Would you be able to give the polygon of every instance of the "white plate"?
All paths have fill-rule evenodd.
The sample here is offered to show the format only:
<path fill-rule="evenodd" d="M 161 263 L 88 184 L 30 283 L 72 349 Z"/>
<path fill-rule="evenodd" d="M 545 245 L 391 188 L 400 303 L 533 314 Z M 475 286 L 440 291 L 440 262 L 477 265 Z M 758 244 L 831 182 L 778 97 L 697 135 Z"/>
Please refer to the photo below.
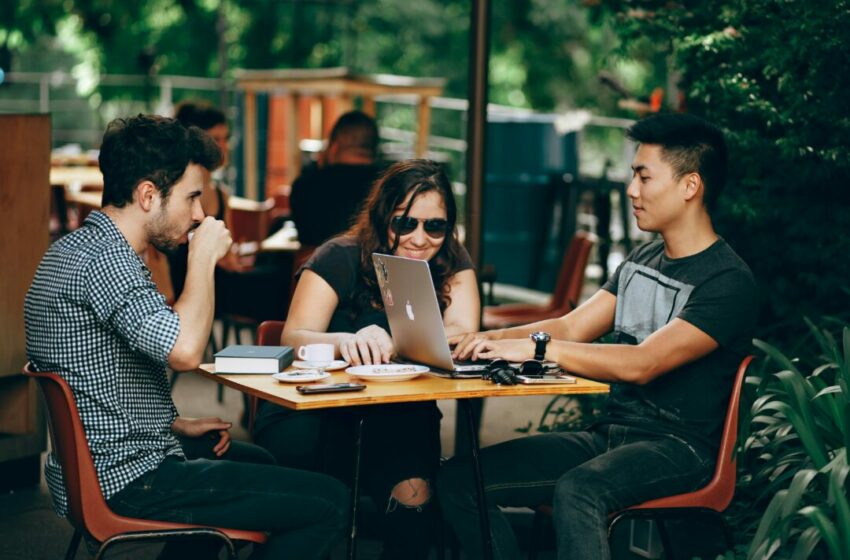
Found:
<path fill-rule="evenodd" d="M 294 360 L 291 365 L 297 368 L 316 369 L 322 366 L 328 362 L 313 362 L 301 360 Z M 323 367 L 324 370 L 329 371 L 339 370 L 349 365 L 345 360 L 333 360 L 328 365 Z"/>
<path fill-rule="evenodd" d="M 272 377 L 281 382 L 292 383 L 299 383 L 316 381 L 326 379 L 330 377 L 330 374 L 326 372 L 322 372 L 312 369 L 307 370 L 296 370 L 277 373 L 272 375 Z"/>
<path fill-rule="evenodd" d="M 345 370 L 348 374 L 365 380 L 376 381 L 402 381 L 412 379 L 424 373 L 430 371 L 428 367 L 420 365 L 404 364 L 384 364 L 380 365 L 367 365 L 350 367 Z"/>

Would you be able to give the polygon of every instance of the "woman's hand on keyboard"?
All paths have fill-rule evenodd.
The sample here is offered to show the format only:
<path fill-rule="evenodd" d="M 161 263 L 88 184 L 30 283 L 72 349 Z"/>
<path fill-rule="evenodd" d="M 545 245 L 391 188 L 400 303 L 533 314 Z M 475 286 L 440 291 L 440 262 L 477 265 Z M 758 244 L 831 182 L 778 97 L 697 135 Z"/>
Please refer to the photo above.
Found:
<path fill-rule="evenodd" d="M 376 325 L 371 325 L 361 329 L 342 342 L 339 349 L 343 359 L 353 365 L 374 365 L 384 363 L 389 363 L 394 351 L 394 345 L 391 337 L 384 329 Z"/>

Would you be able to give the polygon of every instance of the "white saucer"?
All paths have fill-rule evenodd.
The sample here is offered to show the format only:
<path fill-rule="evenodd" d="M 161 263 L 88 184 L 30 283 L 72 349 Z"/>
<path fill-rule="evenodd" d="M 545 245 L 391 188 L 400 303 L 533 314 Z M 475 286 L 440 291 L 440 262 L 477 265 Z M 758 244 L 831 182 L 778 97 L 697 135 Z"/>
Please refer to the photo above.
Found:
<path fill-rule="evenodd" d="M 341 369 L 349 365 L 345 360 L 334 360 L 330 362 L 314 362 L 302 360 L 296 360 L 291 363 L 293 367 L 304 369 L 316 369 L 321 368 L 327 371 L 332 371 Z"/>
<path fill-rule="evenodd" d="M 380 365 L 367 365 L 350 367 L 345 370 L 348 374 L 365 380 L 386 382 L 395 381 L 402 381 L 412 379 L 424 373 L 430 371 L 428 367 L 420 365 L 404 364 L 382 364 Z"/>
<path fill-rule="evenodd" d="M 307 370 L 294 370 L 277 373 L 272 375 L 272 377 L 281 382 L 290 383 L 299 383 L 315 381 L 326 379 L 330 377 L 330 374 L 326 372 L 322 372 L 314 369 L 309 369 Z"/>

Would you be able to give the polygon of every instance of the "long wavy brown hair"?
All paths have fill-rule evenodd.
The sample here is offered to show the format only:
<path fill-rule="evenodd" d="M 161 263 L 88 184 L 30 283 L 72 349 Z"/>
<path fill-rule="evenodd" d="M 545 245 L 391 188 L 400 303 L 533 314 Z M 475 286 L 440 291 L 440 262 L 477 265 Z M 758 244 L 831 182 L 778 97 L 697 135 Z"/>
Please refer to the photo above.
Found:
<path fill-rule="evenodd" d="M 402 205 L 409 194 L 413 193 L 403 211 L 406 217 L 418 195 L 435 190 L 440 194 L 447 211 L 447 234 L 440 249 L 428 263 L 441 311 L 445 310 L 451 302 L 449 279 L 458 272 L 459 256 L 463 250 L 457 236 L 456 220 L 457 210 L 449 179 L 440 165 L 430 160 L 412 159 L 394 163 L 376 180 L 364 205 L 354 224 L 346 234 L 357 238 L 361 250 L 360 257 L 361 274 L 368 289 L 358 296 L 356 307 L 361 310 L 370 308 L 379 309 L 383 307 L 381 296 L 371 256 L 374 252 L 392 254 L 397 247 L 391 245 L 388 233 L 391 217 L 394 211 Z"/>

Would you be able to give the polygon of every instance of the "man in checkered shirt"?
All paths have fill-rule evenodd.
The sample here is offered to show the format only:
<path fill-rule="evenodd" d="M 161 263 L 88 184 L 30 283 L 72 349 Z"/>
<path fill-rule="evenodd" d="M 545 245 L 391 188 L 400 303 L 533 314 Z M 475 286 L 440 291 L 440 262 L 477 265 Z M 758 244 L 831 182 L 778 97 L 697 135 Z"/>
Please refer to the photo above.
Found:
<path fill-rule="evenodd" d="M 214 308 L 213 272 L 217 261 L 228 252 L 232 240 L 222 221 L 204 216 L 199 199 L 210 172 L 222 158 L 214 140 L 195 127 L 186 128 L 173 119 L 141 115 L 111 122 L 103 138 L 99 161 L 104 180 L 103 211 L 91 213 L 81 228 L 54 243 L 41 262 L 25 302 L 27 349 L 34 370 L 56 372 L 67 380 L 74 394 L 105 498 L 114 512 L 127 516 L 271 532 L 268 543 L 254 552 L 257 558 L 323 558 L 344 532 L 348 492 L 343 484 L 325 475 L 277 467 L 269 456 L 252 445 L 230 441 L 229 424 L 218 418 L 189 419 L 179 416 L 170 395 L 165 366 L 181 371 L 198 368 L 210 333 Z M 157 290 L 141 257 L 150 246 L 165 252 L 189 242 L 188 271 L 184 290 L 172 309 Z M 55 456 L 49 455 L 45 472 L 58 514 L 67 514 L 67 503 L 61 468 Z M 176 545 L 166 549 L 165 554 L 184 555 Z M 191 557 L 199 557 L 196 543 Z"/>

